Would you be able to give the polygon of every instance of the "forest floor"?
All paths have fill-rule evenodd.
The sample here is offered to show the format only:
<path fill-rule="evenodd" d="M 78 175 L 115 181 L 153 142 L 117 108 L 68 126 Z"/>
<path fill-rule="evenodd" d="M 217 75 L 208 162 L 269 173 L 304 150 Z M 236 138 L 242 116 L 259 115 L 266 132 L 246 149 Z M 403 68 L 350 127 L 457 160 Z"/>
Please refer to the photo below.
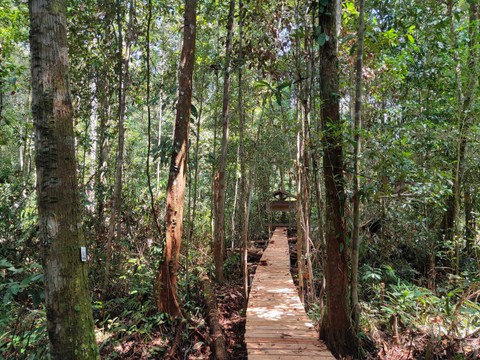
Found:
<path fill-rule="evenodd" d="M 245 308 L 245 304 L 242 292 L 242 283 L 227 283 L 216 287 L 216 291 L 220 317 L 220 321 L 226 338 L 228 350 L 231 359 L 240 360 L 247 360 L 247 349 L 244 339 L 246 323 Z M 253 249 L 249 253 L 248 261 L 250 278 L 253 278 L 257 266 L 263 253 L 264 248 L 268 242 L 268 238 L 255 243 L 258 248 Z"/>
<path fill-rule="evenodd" d="M 226 284 L 216 288 L 220 316 L 220 320 L 226 339 L 228 349 L 231 359 L 246 360 L 247 358 L 247 351 L 244 339 L 246 321 L 244 307 L 244 300 L 242 294 L 242 284 Z"/>

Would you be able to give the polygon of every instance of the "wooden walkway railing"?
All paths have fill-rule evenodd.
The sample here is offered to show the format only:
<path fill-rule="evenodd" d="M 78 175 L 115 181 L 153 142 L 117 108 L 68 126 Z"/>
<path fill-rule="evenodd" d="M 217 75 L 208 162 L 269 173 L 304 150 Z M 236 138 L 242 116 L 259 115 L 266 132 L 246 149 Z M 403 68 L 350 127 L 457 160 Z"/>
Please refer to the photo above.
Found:
<path fill-rule="evenodd" d="M 247 313 L 245 338 L 249 360 L 292 359 L 302 360 L 307 358 L 331 360 L 335 359 L 322 342 L 318 339 L 318 335 L 306 313 L 290 274 L 290 260 L 286 228 L 276 228 L 257 268 L 250 292 Z"/>

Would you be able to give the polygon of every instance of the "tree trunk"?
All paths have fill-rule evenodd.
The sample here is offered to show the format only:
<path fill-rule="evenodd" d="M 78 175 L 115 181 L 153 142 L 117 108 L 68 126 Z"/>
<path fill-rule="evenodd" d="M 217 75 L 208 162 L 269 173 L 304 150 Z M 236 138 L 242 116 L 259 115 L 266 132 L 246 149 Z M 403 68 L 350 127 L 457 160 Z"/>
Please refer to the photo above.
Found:
<path fill-rule="evenodd" d="M 352 328 L 348 298 L 348 277 L 346 231 L 346 223 L 344 213 L 345 198 L 344 183 L 345 179 L 343 157 L 343 144 L 341 131 L 342 125 L 339 110 L 339 90 L 337 44 L 338 19 L 339 15 L 338 6 L 339 0 L 329 1 L 320 14 L 320 24 L 326 35 L 327 40 L 320 50 L 320 72 L 321 82 L 320 93 L 322 106 L 321 111 L 321 116 L 324 134 L 323 141 L 324 152 L 323 159 L 325 188 L 326 214 L 325 232 L 327 248 L 326 278 L 327 282 L 327 299 L 326 314 L 322 320 L 321 335 L 333 352 L 341 356 L 354 355 L 355 339 Z"/>
<path fill-rule="evenodd" d="M 234 197 L 232 209 L 231 222 L 231 250 L 232 250 L 237 246 L 238 246 L 236 226 L 237 212 L 236 213 L 238 205 L 237 207 L 238 200 L 239 190 L 241 179 L 241 177 L 237 177 L 235 181 Z M 236 167 L 240 160 L 239 155 L 240 151 L 238 146 L 237 157 L 235 164 Z"/>
<path fill-rule="evenodd" d="M 3 102 L 4 94 L 3 87 L 4 85 L 3 76 L 0 76 L 0 124 L 2 124 L 3 120 L 3 116 L 4 100 Z M 1 45 L 0 46 L 0 74 L 3 74 L 3 49 Z"/>
<path fill-rule="evenodd" d="M 303 172 L 303 156 L 304 140 L 302 135 L 301 126 L 299 122 L 303 123 L 302 118 L 302 113 L 300 108 L 297 104 L 296 114 L 297 120 L 297 152 L 296 156 L 297 178 L 297 188 L 296 211 L 297 237 L 296 245 L 297 255 L 297 264 L 299 295 L 301 301 L 304 302 L 305 289 L 304 288 L 304 278 L 305 266 L 304 261 L 305 235 L 304 221 L 305 216 L 304 211 L 304 194 L 303 190 L 305 186 Z M 298 104 L 301 100 L 299 98 Z"/>
<path fill-rule="evenodd" d="M 241 262 L 245 307 L 247 306 L 248 292 L 248 210 L 249 188 L 249 181 L 247 177 L 245 143 L 244 139 L 245 115 L 243 100 L 243 82 L 242 78 L 243 74 L 243 13 L 243 4 L 242 0 L 239 0 L 239 51 L 238 84 L 239 88 L 238 92 L 239 132 L 239 153 L 241 172 L 240 193 L 239 200 L 240 204 L 241 226 L 241 231 L 242 257 Z"/>
<path fill-rule="evenodd" d="M 353 322 L 357 333 L 359 329 L 360 309 L 358 295 L 358 272 L 359 264 L 360 224 L 360 163 L 361 145 L 362 115 L 362 89 L 363 83 L 362 79 L 363 65 L 364 31 L 365 31 L 364 10 L 364 4 L 365 0 L 359 0 L 359 28 L 357 44 L 356 75 L 355 95 L 354 132 L 355 141 L 354 156 L 354 171 L 353 222 L 352 245 L 352 265 L 351 288 L 352 306 Z"/>
<path fill-rule="evenodd" d="M 458 106 L 457 113 L 458 138 L 456 140 L 456 154 L 455 165 L 453 169 L 453 176 L 452 195 L 447 200 L 447 208 L 442 226 L 442 232 L 447 242 L 449 240 L 454 242 L 454 247 L 453 267 L 457 275 L 460 272 L 461 262 L 460 240 L 461 236 L 461 204 L 464 173 L 465 168 L 466 152 L 468 141 L 468 135 L 473 124 L 473 120 L 470 114 L 474 95 L 474 91 L 478 86 L 478 75 L 473 74 L 468 78 L 468 82 L 464 88 L 462 82 L 462 76 L 461 65 L 458 50 L 458 45 L 453 8 L 454 4 L 453 0 L 449 0 L 447 4 L 448 14 L 450 18 L 450 28 L 455 65 L 455 77 L 457 85 L 456 93 Z M 476 71 L 478 64 L 478 51 L 476 50 L 477 24 L 479 16 L 479 9 L 475 1 L 471 1 L 469 7 L 469 43 L 468 66 L 472 71 Z"/>
<path fill-rule="evenodd" d="M 186 173 L 186 164 L 188 149 L 188 142 L 192 95 L 192 82 L 195 57 L 196 22 L 196 0 L 185 0 L 185 9 L 183 43 L 180 62 L 178 99 L 176 113 L 173 147 L 167 188 L 166 211 L 165 219 L 166 227 L 166 240 L 163 251 L 163 255 L 159 265 L 155 286 L 155 300 L 159 311 L 168 313 L 173 316 L 182 316 L 176 288 L 183 223 L 183 215 Z"/>
<path fill-rule="evenodd" d="M 96 343 L 88 283 L 87 264 L 81 257 L 81 249 L 86 247 L 82 229 L 79 192 L 77 184 L 72 102 L 69 91 L 68 74 L 68 60 L 66 15 L 66 5 L 64 1 L 31 0 L 29 4 L 30 8 L 30 34 L 32 91 L 32 110 L 35 127 L 35 137 L 37 181 L 37 200 L 40 228 L 39 236 L 43 247 L 43 261 L 45 281 L 45 302 L 51 358 L 60 360 L 87 359 L 99 359 L 98 350 Z"/>
<path fill-rule="evenodd" d="M 160 148 L 161 143 L 162 139 L 163 117 L 163 105 L 164 107 L 163 100 L 163 93 L 161 89 L 159 89 L 159 93 L 158 94 L 159 98 L 158 111 L 158 124 L 157 143 L 157 147 Z M 161 161 L 161 157 L 159 157 L 157 161 L 156 170 L 156 185 L 155 192 L 156 196 L 160 196 L 160 177 Z M 163 77 L 163 71 L 160 71 L 160 77 Z"/>
<path fill-rule="evenodd" d="M 320 152 L 318 146 L 317 141 L 312 141 L 311 161 L 312 165 L 313 178 L 315 186 L 315 196 L 317 211 L 318 240 L 316 246 L 314 257 L 312 261 L 314 263 L 318 260 L 322 274 L 320 290 L 318 298 L 319 304 L 319 309 L 320 313 L 323 313 L 326 281 L 325 277 L 326 249 L 324 230 L 324 205 L 321 180 L 319 174 Z M 312 113 L 312 118 L 315 119 L 315 135 L 309 137 L 312 139 L 321 139 L 321 122 L 313 111 Z M 315 106 L 312 106 L 312 110 L 315 110 Z"/>
<path fill-rule="evenodd" d="M 296 68 L 296 77 L 298 80 L 295 89 L 297 98 L 295 111 L 296 125 L 296 180 L 297 184 L 296 213 L 297 237 L 296 242 L 298 290 L 300 301 L 304 303 L 305 293 L 304 281 L 305 265 L 304 259 L 305 251 L 305 229 L 304 222 L 305 216 L 304 212 L 305 208 L 304 190 L 305 186 L 304 179 L 304 152 L 305 142 L 303 130 L 303 114 L 302 107 L 304 99 L 303 89 L 304 75 L 302 70 L 303 60 L 303 54 L 301 50 L 300 39 L 295 39 L 295 52 L 294 52 Z M 296 20 L 300 23 L 299 15 L 300 9 L 300 5 L 298 2 L 295 11 Z M 280 177 L 283 188 L 283 174 Z"/>
<path fill-rule="evenodd" d="M 313 283 L 313 272 L 311 254 L 311 234 L 310 229 L 311 207 L 310 178 L 310 151 L 311 139 L 309 138 L 311 122 L 312 87 L 313 83 L 312 79 L 313 75 L 313 61 L 314 55 L 312 52 L 312 46 L 311 41 L 312 37 L 306 36 L 304 41 L 305 51 L 305 56 L 307 57 L 306 66 L 306 74 L 304 82 L 302 85 L 302 106 L 303 120 L 302 124 L 303 152 L 302 161 L 303 185 L 304 183 L 302 198 L 303 196 L 303 227 L 305 243 L 304 246 L 305 250 L 306 266 L 305 278 L 307 287 L 307 298 L 309 302 L 315 301 L 315 293 Z M 309 22 L 308 14 L 305 14 L 305 23 L 308 24 Z"/>
<path fill-rule="evenodd" d="M 111 264 L 113 253 L 115 238 L 115 230 L 118 238 L 121 228 L 119 219 L 121 211 L 123 176 L 124 149 L 125 137 L 125 130 L 126 94 L 128 85 L 130 52 L 133 22 L 134 8 L 134 1 L 131 0 L 129 7 L 129 20 L 127 32 L 126 47 L 125 55 L 123 52 L 123 42 L 121 4 L 117 0 L 117 19 L 119 48 L 118 59 L 118 103 L 118 144 L 116 160 L 116 172 L 114 189 L 112 199 L 112 208 L 109 223 L 106 246 L 105 247 L 105 270 L 102 288 L 103 294 L 108 294 Z"/>
<path fill-rule="evenodd" d="M 296 94 L 297 98 L 296 105 L 297 130 L 296 139 L 297 148 L 296 161 L 297 198 L 296 205 L 297 241 L 297 264 L 298 276 L 299 296 L 302 302 L 307 298 L 313 286 L 305 286 L 311 279 L 309 272 L 311 261 L 309 258 L 310 224 L 309 226 L 310 199 L 308 179 L 308 165 L 309 161 L 308 150 L 308 138 L 310 114 L 310 96 L 312 69 L 309 53 L 310 45 L 309 47 L 310 30 L 308 17 L 305 15 L 305 22 L 306 34 L 304 38 L 304 48 L 301 47 L 300 39 L 296 39 L 295 48 L 296 78 L 298 79 L 296 89 Z M 297 5 L 296 12 L 297 21 L 300 23 L 300 9 Z M 307 62 L 302 60 L 306 58 L 310 59 Z"/>
<path fill-rule="evenodd" d="M 222 115 L 223 129 L 220 159 L 218 169 L 214 179 L 215 183 L 214 188 L 214 236 L 213 251 L 215 266 L 215 270 L 216 280 L 220 283 L 224 281 L 223 267 L 225 251 L 225 204 L 226 182 L 225 176 L 226 172 L 226 163 L 228 144 L 229 122 L 230 78 L 231 67 L 230 69 L 232 46 L 232 40 L 235 4 L 235 0 L 230 0 L 228 20 L 227 21 L 227 29 L 226 52 L 224 74 L 224 82 L 223 105 Z"/>
<path fill-rule="evenodd" d="M 317 217 L 318 235 L 319 237 L 312 262 L 313 264 L 319 258 L 320 267 L 322 272 L 322 277 L 320 291 L 318 298 L 319 304 L 319 308 L 321 314 L 323 312 L 324 304 L 324 298 L 326 282 L 325 275 L 325 260 L 326 256 L 325 252 L 326 248 L 324 232 L 324 223 L 323 219 L 324 213 L 324 206 L 322 194 L 322 186 L 319 178 L 318 161 L 318 154 L 315 152 L 319 151 L 315 149 L 312 152 L 312 164 L 314 177 L 315 187 L 315 193 L 317 210 L 318 214 Z"/>
<path fill-rule="evenodd" d="M 195 146 L 194 167 L 193 192 L 193 203 L 191 211 L 192 211 L 191 217 L 189 223 L 188 243 L 190 244 L 193 236 L 197 205 L 198 179 L 199 172 L 198 169 L 199 157 L 200 147 L 199 149 L 200 142 L 201 124 L 203 109 L 205 81 L 205 71 L 202 76 L 201 93 L 197 121 Z"/>
<path fill-rule="evenodd" d="M 217 141 L 217 125 L 220 109 L 219 111 L 220 106 L 218 106 L 218 110 L 215 106 L 214 120 L 213 129 L 213 152 L 212 156 L 213 158 L 211 170 L 211 177 L 212 181 L 211 186 L 211 201 L 210 216 L 210 220 L 212 239 L 211 246 L 212 250 L 214 249 L 215 237 L 214 239 L 215 224 L 214 226 L 215 218 L 214 220 L 216 203 L 215 199 L 216 193 L 216 184 L 215 177 Z M 220 93 L 219 88 L 219 80 L 218 71 L 215 71 L 215 93 L 216 95 Z"/>
<path fill-rule="evenodd" d="M 148 189 L 150 197 L 150 205 L 153 223 L 158 236 L 161 237 L 163 233 L 159 223 L 157 208 L 155 205 L 155 197 L 151 181 L 150 163 L 151 149 L 152 116 L 151 105 L 151 50 L 150 46 L 151 42 L 150 36 L 152 28 L 153 9 L 152 0 L 147 0 L 147 20 L 145 52 L 146 72 L 146 92 L 147 114 L 147 151 L 146 172 Z M 158 141 L 161 139 L 161 125 L 162 121 L 160 115 Z M 158 175 L 160 159 L 159 158 L 157 165 L 157 184 L 156 182 L 157 189 L 156 193 L 158 193 Z M 161 103 L 160 105 L 160 113 L 161 111 Z"/>
<path fill-rule="evenodd" d="M 466 247 L 465 252 L 467 256 L 472 257 L 475 255 L 475 246 L 477 229 L 476 228 L 477 218 L 477 214 L 475 210 L 477 206 L 477 194 L 470 189 L 466 189 L 464 193 L 465 215 L 465 233 Z"/>

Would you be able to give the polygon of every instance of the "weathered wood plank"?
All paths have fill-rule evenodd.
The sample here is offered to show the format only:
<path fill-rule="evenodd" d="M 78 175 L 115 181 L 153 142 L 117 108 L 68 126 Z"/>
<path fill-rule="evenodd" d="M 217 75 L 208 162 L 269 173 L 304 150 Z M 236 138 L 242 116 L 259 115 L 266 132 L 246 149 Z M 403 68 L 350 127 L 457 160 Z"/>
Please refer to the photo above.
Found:
<path fill-rule="evenodd" d="M 304 322 L 297 322 L 299 321 L 292 322 L 282 321 L 282 328 L 287 329 L 297 329 L 314 328 L 313 324 Z M 277 324 L 271 322 L 265 321 L 256 321 L 254 322 L 250 322 L 249 326 L 253 329 L 278 329 L 278 328 Z"/>
<path fill-rule="evenodd" d="M 275 349 L 271 350 L 267 349 L 252 349 L 249 351 L 249 355 L 293 355 L 291 354 L 301 355 L 305 356 L 306 355 L 318 357 L 316 356 L 321 355 L 331 356 L 330 352 L 324 351 L 322 355 L 320 351 L 316 349 L 312 350 L 308 350 L 299 348 L 300 349 L 285 349 L 287 350 Z"/>
<path fill-rule="evenodd" d="M 287 344 L 322 344 L 324 343 L 317 339 L 307 338 L 297 338 L 285 337 L 280 339 L 277 335 L 277 337 L 264 337 L 246 338 L 245 342 L 246 340 L 247 345 L 252 343 L 256 343 L 281 342 Z"/>

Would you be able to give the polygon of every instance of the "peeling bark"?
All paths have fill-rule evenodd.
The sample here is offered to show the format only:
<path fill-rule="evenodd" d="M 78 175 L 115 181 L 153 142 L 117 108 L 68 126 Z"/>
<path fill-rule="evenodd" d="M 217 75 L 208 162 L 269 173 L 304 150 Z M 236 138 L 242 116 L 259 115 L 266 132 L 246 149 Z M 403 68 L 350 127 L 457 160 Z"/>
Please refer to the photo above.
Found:
<path fill-rule="evenodd" d="M 179 91 L 176 115 L 173 148 L 170 166 L 170 170 L 167 188 L 166 211 L 165 219 L 166 229 L 166 240 L 164 246 L 162 258 L 160 262 L 155 285 L 155 300 L 159 311 L 168 313 L 173 316 L 181 317 L 182 313 L 177 296 L 177 277 L 182 234 L 183 230 L 183 216 L 186 179 L 186 169 L 192 94 L 192 84 L 195 56 L 196 24 L 196 0 L 185 0 L 185 7 L 184 30 L 182 52 L 180 61 L 179 82 Z"/>

